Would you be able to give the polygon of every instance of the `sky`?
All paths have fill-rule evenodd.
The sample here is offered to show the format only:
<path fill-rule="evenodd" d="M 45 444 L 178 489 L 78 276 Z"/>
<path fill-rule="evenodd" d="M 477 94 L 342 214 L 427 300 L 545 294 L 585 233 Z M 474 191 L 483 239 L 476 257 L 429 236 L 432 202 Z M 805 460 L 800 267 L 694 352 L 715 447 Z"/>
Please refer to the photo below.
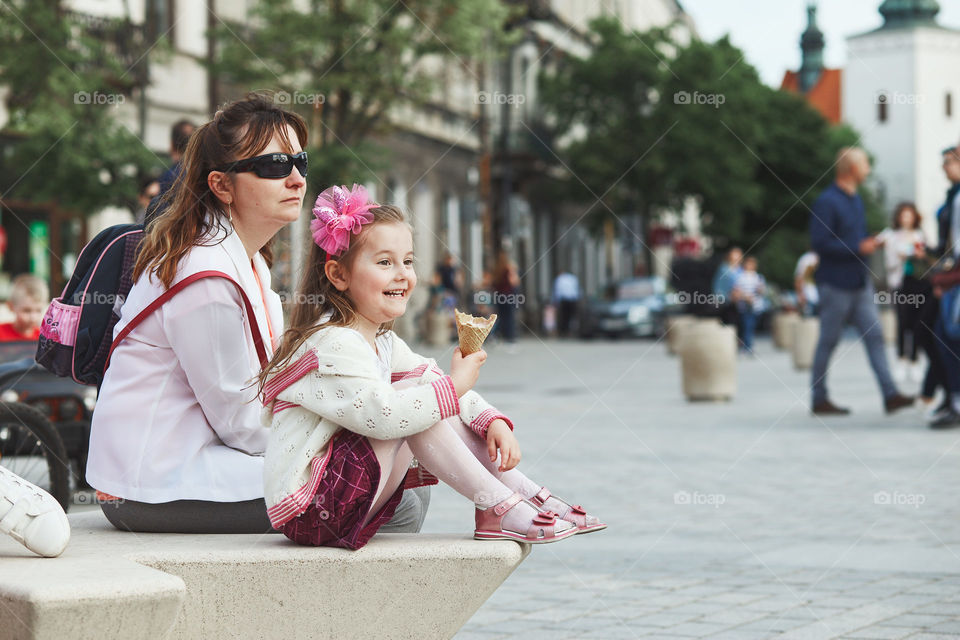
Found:
<path fill-rule="evenodd" d="M 799 69 L 800 61 L 799 39 L 806 26 L 806 6 L 809 0 L 680 0 L 680 4 L 693 19 L 698 32 L 704 40 L 713 41 L 729 33 L 733 43 L 744 51 L 746 59 L 759 71 L 762 80 L 769 85 L 778 87 L 786 69 Z M 883 0 L 817 0 L 817 23 L 825 38 L 824 64 L 830 68 L 843 68 L 846 60 L 846 37 L 875 29 L 882 24 L 882 17 L 877 10 Z M 937 19 L 942 26 L 960 29 L 960 0 L 939 0 L 940 10 Z"/>

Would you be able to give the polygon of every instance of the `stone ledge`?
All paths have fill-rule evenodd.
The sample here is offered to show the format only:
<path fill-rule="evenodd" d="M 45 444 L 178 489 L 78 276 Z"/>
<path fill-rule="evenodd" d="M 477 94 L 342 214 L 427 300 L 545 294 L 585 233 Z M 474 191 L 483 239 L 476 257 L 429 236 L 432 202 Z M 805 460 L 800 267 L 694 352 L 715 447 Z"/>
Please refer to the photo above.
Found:
<path fill-rule="evenodd" d="M 39 559 L 7 537 L 0 537 L 0 628 L 9 640 L 132 639 L 269 638 L 451 638 L 529 553 L 529 546 L 510 542 L 475 541 L 467 535 L 379 534 L 361 551 L 299 547 L 280 535 L 212 535 L 134 534 L 115 531 L 99 511 L 71 515 L 72 541 L 62 556 L 55 559 Z"/>

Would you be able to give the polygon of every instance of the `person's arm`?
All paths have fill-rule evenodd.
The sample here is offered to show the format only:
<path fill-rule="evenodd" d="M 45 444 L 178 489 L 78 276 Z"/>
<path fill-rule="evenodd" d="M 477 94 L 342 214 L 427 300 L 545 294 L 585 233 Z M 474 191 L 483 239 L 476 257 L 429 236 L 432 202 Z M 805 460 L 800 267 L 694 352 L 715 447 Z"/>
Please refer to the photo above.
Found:
<path fill-rule="evenodd" d="M 828 200 L 821 197 L 813 204 L 810 225 L 811 248 L 821 256 L 843 257 L 858 256 L 860 251 L 859 241 L 852 242 L 838 236 L 836 231 L 838 219 L 835 206 Z"/>
<path fill-rule="evenodd" d="M 225 445 L 252 454 L 261 454 L 266 448 L 268 432 L 261 424 L 255 386 L 250 386 L 258 369 L 254 367 L 257 357 L 249 340 L 250 328 L 244 318 L 242 302 L 233 284 L 221 279 L 205 279 L 192 284 L 175 296 L 162 307 L 162 324 L 174 354 L 210 426 Z"/>
<path fill-rule="evenodd" d="M 801 263 L 798 264 L 794 277 L 794 289 L 797 296 L 798 306 L 802 307 L 806 304 L 805 293 L 804 294 L 806 267 Z"/>
<path fill-rule="evenodd" d="M 276 399 L 294 403 L 353 432 L 375 439 L 388 440 L 413 435 L 427 429 L 439 421 L 459 413 L 459 403 L 453 382 L 449 376 L 444 376 L 431 383 L 398 389 L 380 379 L 363 375 L 330 375 L 313 369 L 281 392 Z"/>
<path fill-rule="evenodd" d="M 284 371 L 272 376 L 265 388 L 269 401 L 274 394 L 277 400 L 296 404 L 351 431 L 376 439 L 393 439 L 415 434 L 450 416 L 459 414 L 460 406 L 456 384 L 451 376 L 440 375 L 431 382 L 399 389 L 380 378 L 363 338 L 354 332 L 330 329 L 331 333 L 322 337 Z"/>
<path fill-rule="evenodd" d="M 419 384 L 430 384 L 445 375 L 436 362 L 413 352 L 405 342 L 394 334 L 393 339 L 392 367 L 394 371 L 391 380 L 417 379 Z M 490 425 L 494 421 L 501 418 L 512 431 L 514 423 L 504 414 L 498 410 L 475 391 L 470 390 L 459 399 L 460 408 L 459 415 L 462 421 L 479 436 L 485 438 Z"/>

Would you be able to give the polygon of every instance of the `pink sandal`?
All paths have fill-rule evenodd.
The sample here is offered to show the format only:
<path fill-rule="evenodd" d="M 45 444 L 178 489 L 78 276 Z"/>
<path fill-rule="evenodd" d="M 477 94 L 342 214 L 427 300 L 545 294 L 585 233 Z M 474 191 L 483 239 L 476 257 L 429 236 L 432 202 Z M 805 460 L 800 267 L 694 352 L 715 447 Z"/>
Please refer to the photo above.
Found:
<path fill-rule="evenodd" d="M 578 534 L 594 532 L 604 529 L 609 525 L 598 521 L 595 524 L 587 525 L 587 512 L 579 505 L 572 505 L 570 511 L 564 516 L 555 516 L 561 519 L 576 524 Z M 553 495 L 546 487 L 542 487 L 540 491 L 529 500 L 539 508 L 543 508 L 545 503 Z M 556 499 L 565 502 L 557 497 Z"/>
<path fill-rule="evenodd" d="M 520 494 L 516 493 L 498 504 L 486 509 L 476 509 L 476 529 L 474 533 L 474 539 L 489 540 L 507 539 L 530 544 L 538 544 L 555 542 L 575 535 L 580 531 L 576 526 L 560 532 L 556 532 L 557 515 L 548 511 L 538 513 L 525 534 L 502 528 L 502 521 L 505 514 L 511 509 L 524 500 Z"/>

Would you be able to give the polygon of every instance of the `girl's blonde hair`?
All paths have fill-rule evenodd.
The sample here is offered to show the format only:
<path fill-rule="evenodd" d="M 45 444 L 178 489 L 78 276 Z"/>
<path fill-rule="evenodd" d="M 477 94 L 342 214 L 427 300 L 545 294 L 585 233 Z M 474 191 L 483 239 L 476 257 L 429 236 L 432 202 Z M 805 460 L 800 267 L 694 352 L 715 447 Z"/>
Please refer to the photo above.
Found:
<path fill-rule="evenodd" d="M 356 319 L 356 309 L 346 293 L 338 290 L 325 274 L 326 253 L 315 243 L 311 243 L 309 258 L 294 299 L 288 328 L 283 333 L 279 347 L 271 359 L 258 376 L 258 392 L 262 393 L 267 378 L 273 371 L 282 369 L 288 365 L 297 349 L 314 333 L 322 328 L 330 326 L 352 326 Z M 399 223 L 409 226 L 401 209 L 393 205 L 380 205 L 370 210 L 374 220 L 364 226 L 360 234 L 353 236 L 349 247 L 342 255 L 330 258 L 349 271 L 369 230 L 378 223 Z M 393 321 L 381 325 L 378 334 L 392 329 Z M 329 319 L 321 323 L 321 318 L 328 312 L 333 312 Z"/>

